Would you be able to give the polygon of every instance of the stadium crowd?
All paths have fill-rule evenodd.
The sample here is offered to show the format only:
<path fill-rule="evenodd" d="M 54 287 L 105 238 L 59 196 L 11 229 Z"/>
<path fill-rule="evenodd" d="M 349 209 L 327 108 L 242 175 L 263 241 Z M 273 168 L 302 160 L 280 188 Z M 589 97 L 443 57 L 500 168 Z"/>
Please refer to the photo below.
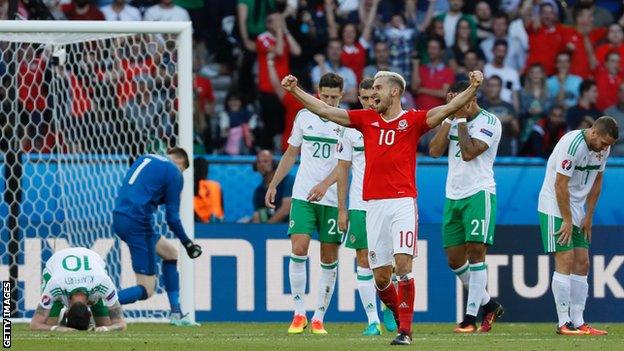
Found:
<path fill-rule="evenodd" d="M 253 154 L 262 149 L 283 151 L 299 105 L 289 94 L 284 94 L 271 77 L 294 74 L 309 91 L 313 91 L 322 74 L 334 71 L 345 79 L 344 107 L 358 107 L 356 89 L 358 82 L 380 70 L 392 70 L 404 76 L 409 86 L 403 102 L 404 108 L 428 109 L 444 103 L 447 88 L 454 82 L 466 78 L 465 73 L 476 69 L 483 70 L 487 80 L 480 94 L 480 105 L 497 115 L 503 124 L 503 134 L 498 156 L 548 156 L 565 131 L 590 125 L 594 119 L 604 114 L 612 115 L 624 126 L 624 19 L 622 2 L 593 0 L 560 1 L 550 0 L 492 0 L 474 1 L 452 0 L 180 0 L 84 0 L 38 1 L 19 1 L 18 16 L 31 19 L 107 20 L 192 21 L 194 29 L 195 119 L 195 153 Z M 612 156 L 624 156 L 624 143 L 621 139 L 611 152 Z M 6 16 L 8 1 L 4 0 L 0 6 L 0 16 Z M 420 152 L 425 153 L 429 138 L 422 138 Z"/>

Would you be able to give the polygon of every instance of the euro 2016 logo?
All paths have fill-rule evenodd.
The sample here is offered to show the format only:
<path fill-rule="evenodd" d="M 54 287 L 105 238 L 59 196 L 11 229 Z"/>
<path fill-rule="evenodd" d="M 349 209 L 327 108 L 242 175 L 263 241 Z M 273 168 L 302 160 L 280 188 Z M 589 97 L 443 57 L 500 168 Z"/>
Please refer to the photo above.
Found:
<path fill-rule="evenodd" d="M 566 171 L 571 169 L 572 163 L 571 161 L 566 159 L 567 160 L 563 160 L 561 166 L 563 170 L 567 170 Z"/>

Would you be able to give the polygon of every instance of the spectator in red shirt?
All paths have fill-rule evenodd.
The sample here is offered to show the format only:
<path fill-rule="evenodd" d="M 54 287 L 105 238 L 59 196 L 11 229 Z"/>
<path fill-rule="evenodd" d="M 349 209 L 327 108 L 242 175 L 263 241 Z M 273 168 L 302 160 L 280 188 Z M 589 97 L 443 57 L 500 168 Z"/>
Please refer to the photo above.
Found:
<path fill-rule="evenodd" d="M 564 49 L 564 40 L 565 28 L 558 22 L 555 10 L 552 4 L 548 3 L 541 3 L 539 10 L 539 16 L 533 16 L 532 11 L 533 1 L 525 1 L 522 10 L 523 19 L 529 38 L 529 50 L 525 68 L 537 63 L 541 64 L 544 68 L 547 75 L 551 75 L 555 73 L 555 64 L 557 54 Z"/>
<path fill-rule="evenodd" d="M 281 82 L 274 64 L 274 55 L 270 53 L 267 57 L 267 63 L 270 80 L 273 87 L 285 110 L 284 128 L 281 132 L 281 151 L 285 152 L 288 147 L 288 142 L 297 113 L 304 107 L 293 95 L 281 88 Z"/>
<path fill-rule="evenodd" d="M 103 13 L 99 9 L 93 2 L 92 0 L 73 0 L 72 2 L 67 4 L 63 5 L 61 9 L 65 16 L 69 20 L 105 20 Z"/>
<path fill-rule="evenodd" d="M 427 49 L 430 61 L 428 64 L 420 65 L 418 60 L 414 60 L 414 66 L 412 76 L 412 84 L 411 89 L 415 96 L 415 100 L 416 108 L 426 110 L 444 104 L 446 100 L 447 89 L 455 82 L 455 74 L 442 60 L 445 45 L 442 38 L 433 37 L 428 40 Z"/>
<path fill-rule="evenodd" d="M 363 29 L 361 35 L 358 37 L 356 25 L 352 23 L 347 23 L 343 25 L 340 35 L 343 44 L 341 56 L 341 63 L 345 66 L 349 68 L 355 73 L 358 85 L 362 78 L 367 59 L 367 51 L 370 45 L 370 40 L 373 27 L 373 22 L 376 16 L 379 0 L 374 0 L 363 23 Z M 335 5 L 333 1 L 326 1 L 325 6 L 327 22 L 329 27 L 329 34 L 331 39 L 338 39 L 338 29 L 334 13 Z"/>
<path fill-rule="evenodd" d="M 555 105 L 551 110 L 548 116 L 539 120 L 533 125 L 532 130 L 526 142 L 523 147 L 522 154 L 524 156 L 530 156 L 548 158 L 559 140 L 566 132 L 565 107 L 561 105 Z"/>
<path fill-rule="evenodd" d="M 606 36 L 607 42 L 597 47 L 595 54 L 596 58 L 598 62 L 604 62 L 606 58 L 607 54 L 613 51 L 617 51 L 620 55 L 620 57 L 624 57 L 624 32 L 619 24 L 615 23 L 610 25 Z M 624 60 L 621 61 L 622 69 L 624 69 Z"/>
<path fill-rule="evenodd" d="M 596 104 L 597 108 L 602 111 L 611 106 L 616 104 L 618 96 L 618 90 L 624 79 L 621 68 L 621 57 L 619 53 L 614 51 L 607 55 L 607 57 L 603 65 L 599 68 L 595 74 L 595 79 L 598 92 L 598 98 Z"/>
<path fill-rule="evenodd" d="M 575 23 L 575 28 L 568 28 L 564 37 L 565 47 L 571 54 L 571 73 L 585 79 L 589 78 L 591 74 L 598 66 L 598 62 L 594 54 L 594 44 L 606 34 L 606 29 L 602 28 L 592 29 L 593 18 L 592 11 L 589 7 L 582 7 L 576 6 L 573 11 L 573 15 Z"/>
<path fill-rule="evenodd" d="M 297 42 L 290 33 L 287 28 L 283 17 L 281 13 L 274 11 L 267 16 L 266 21 L 266 26 L 267 30 L 259 35 L 256 40 L 256 46 L 258 58 L 258 79 L 259 101 L 261 109 L 261 116 L 263 123 L 263 127 L 259 136 L 258 145 L 262 148 L 273 150 L 273 139 L 276 135 L 282 132 L 284 128 L 284 111 L 281 103 L 270 81 L 267 63 L 267 55 L 270 53 L 274 55 L 273 63 L 280 79 L 290 73 L 289 60 L 291 55 L 297 56 L 301 54 L 301 48 Z"/>

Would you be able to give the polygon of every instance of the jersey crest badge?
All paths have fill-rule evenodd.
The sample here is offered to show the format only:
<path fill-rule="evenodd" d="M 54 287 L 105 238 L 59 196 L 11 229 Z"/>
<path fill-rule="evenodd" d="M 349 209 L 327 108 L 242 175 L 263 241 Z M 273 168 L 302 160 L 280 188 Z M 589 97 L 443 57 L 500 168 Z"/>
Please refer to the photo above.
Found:
<path fill-rule="evenodd" d="M 342 134 L 341 133 L 342 128 L 340 127 L 338 127 L 332 130 L 338 135 Z"/>
<path fill-rule="evenodd" d="M 571 161 L 566 159 L 567 160 L 563 160 L 561 165 L 562 169 L 566 170 L 570 170 L 572 165 L 572 163 Z"/>
<path fill-rule="evenodd" d="M 408 123 L 406 119 L 403 119 L 399 121 L 398 126 L 398 130 L 404 130 L 408 127 Z"/>
<path fill-rule="evenodd" d="M 307 130 L 313 130 L 314 128 L 313 129 L 312 125 L 309 125 L 307 128 Z"/>

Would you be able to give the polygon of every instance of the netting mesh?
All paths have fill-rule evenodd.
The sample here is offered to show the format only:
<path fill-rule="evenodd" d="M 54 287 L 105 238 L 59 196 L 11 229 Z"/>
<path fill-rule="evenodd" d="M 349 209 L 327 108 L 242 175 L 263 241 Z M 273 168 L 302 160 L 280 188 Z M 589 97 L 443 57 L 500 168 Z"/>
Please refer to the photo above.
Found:
<path fill-rule="evenodd" d="M 69 246 L 91 247 L 106 259 L 109 273 L 119 287 L 135 285 L 127 248 L 119 243 L 112 231 L 112 212 L 118 188 L 129 165 L 137 156 L 146 153 L 164 153 L 167 148 L 177 144 L 178 126 L 177 99 L 177 53 L 175 36 L 162 34 L 139 34 L 109 35 L 99 34 L 1 33 L 0 38 L 0 126 L 0 147 L 4 157 L 1 172 L 5 180 L 0 187 L 4 197 L 0 209 L 0 215 L 5 219 L 1 229 L 0 264 L 0 279 L 5 280 L 17 276 L 18 283 L 13 292 L 18 317 L 29 317 L 38 304 L 41 267 L 54 251 Z M 161 295 L 142 303 L 128 306 L 125 313 L 130 317 L 159 318 L 166 305 Z M 162 212 L 156 220 L 160 234 L 167 234 Z"/>

